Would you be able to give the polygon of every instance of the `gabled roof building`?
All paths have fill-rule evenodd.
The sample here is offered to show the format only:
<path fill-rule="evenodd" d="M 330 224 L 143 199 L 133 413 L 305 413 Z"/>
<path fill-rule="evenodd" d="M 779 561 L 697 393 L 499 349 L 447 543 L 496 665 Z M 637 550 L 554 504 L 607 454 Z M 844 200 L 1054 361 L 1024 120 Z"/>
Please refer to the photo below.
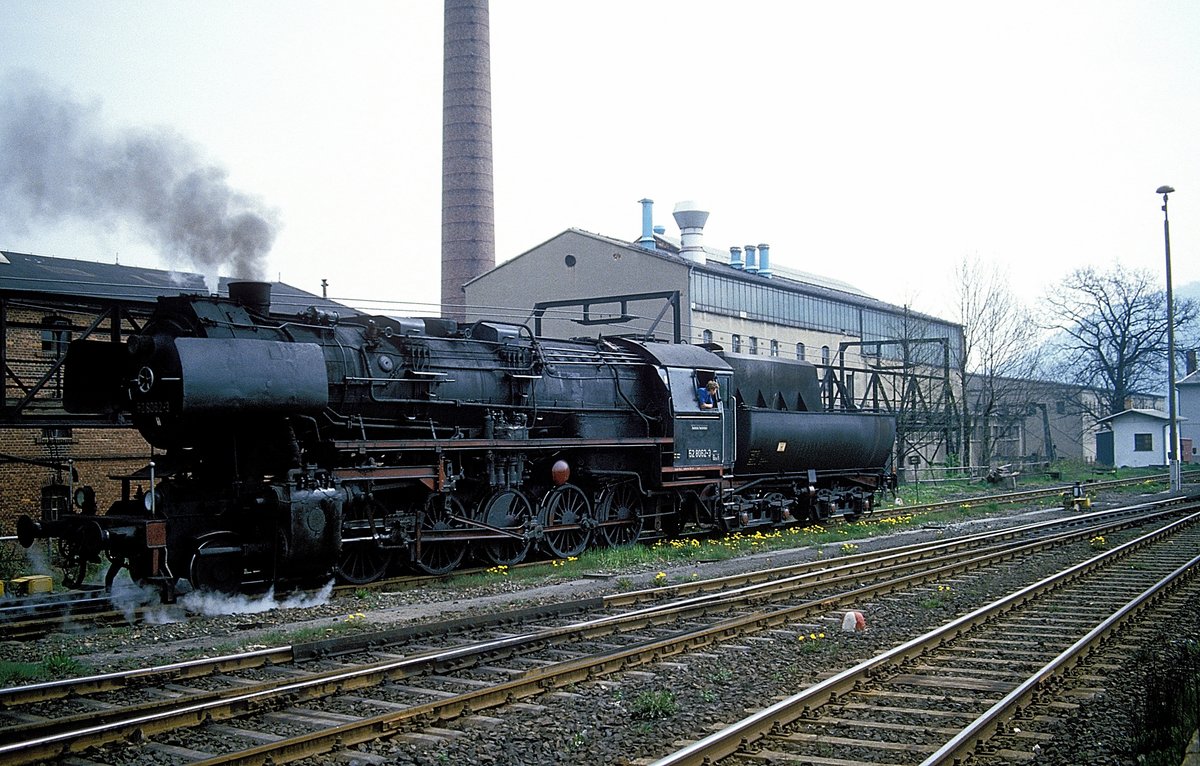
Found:
<path fill-rule="evenodd" d="M 632 242 L 570 228 L 465 284 L 468 319 L 535 321 L 535 333 L 557 337 L 605 334 L 645 334 L 697 344 L 712 344 L 737 353 L 807 360 L 822 367 L 826 407 L 878 409 L 898 408 L 905 393 L 919 390 L 909 411 L 922 410 L 901 432 L 935 434 L 933 449 L 922 448 L 929 460 L 952 438 L 954 401 L 948 366 L 962 345 L 961 326 L 874 298 L 844 282 L 773 266 L 767 243 L 718 249 L 705 245 L 703 228 L 709 214 L 691 203 L 679 203 L 673 213 L 681 234 L 675 239 L 652 225 L 652 201 L 643 200 L 642 235 Z"/>

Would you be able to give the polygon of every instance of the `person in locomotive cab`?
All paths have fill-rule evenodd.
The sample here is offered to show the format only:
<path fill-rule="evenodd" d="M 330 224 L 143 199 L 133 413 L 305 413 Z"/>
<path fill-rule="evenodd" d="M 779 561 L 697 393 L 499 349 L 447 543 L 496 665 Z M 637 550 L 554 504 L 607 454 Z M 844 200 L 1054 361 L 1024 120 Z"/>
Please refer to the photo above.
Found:
<path fill-rule="evenodd" d="M 699 388 L 697 392 L 699 403 L 701 409 L 715 409 L 719 400 L 719 388 L 715 379 L 708 381 L 704 388 Z"/>

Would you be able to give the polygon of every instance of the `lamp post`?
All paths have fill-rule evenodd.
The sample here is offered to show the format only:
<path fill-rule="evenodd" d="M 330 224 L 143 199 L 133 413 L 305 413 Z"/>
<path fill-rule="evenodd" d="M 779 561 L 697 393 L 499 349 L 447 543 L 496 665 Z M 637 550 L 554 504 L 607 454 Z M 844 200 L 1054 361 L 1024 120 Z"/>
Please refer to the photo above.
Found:
<path fill-rule="evenodd" d="M 1172 187 L 1165 185 L 1159 187 L 1156 191 L 1163 199 L 1166 276 L 1168 363 L 1169 464 L 1170 486 L 1172 492 L 1179 492 L 1182 488 L 1178 432 L 1176 412 L 1174 330 L 1174 316 L 1168 206 L 1168 195 L 1176 190 Z"/>

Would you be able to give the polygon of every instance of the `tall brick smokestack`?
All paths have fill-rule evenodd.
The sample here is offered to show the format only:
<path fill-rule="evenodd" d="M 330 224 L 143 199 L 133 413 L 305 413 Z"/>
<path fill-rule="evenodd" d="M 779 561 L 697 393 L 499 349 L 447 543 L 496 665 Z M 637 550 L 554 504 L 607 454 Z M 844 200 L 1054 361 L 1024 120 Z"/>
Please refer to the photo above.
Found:
<path fill-rule="evenodd" d="M 487 0 L 445 0 L 442 209 L 442 315 L 461 320 L 467 318 L 463 284 L 494 267 L 495 255 L 490 73 L 489 17 Z"/>

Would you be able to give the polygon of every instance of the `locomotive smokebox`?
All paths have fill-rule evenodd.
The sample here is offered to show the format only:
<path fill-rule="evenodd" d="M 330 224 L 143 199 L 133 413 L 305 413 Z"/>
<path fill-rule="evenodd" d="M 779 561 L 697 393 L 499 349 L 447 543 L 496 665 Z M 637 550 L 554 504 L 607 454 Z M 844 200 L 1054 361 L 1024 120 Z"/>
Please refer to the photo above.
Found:
<path fill-rule="evenodd" d="M 249 310 L 262 316 L 267 316 L 270 310 L 271 300 L 271 286 L 270 282 L 248 281 L 228 282 L 229 298 Z"/>

